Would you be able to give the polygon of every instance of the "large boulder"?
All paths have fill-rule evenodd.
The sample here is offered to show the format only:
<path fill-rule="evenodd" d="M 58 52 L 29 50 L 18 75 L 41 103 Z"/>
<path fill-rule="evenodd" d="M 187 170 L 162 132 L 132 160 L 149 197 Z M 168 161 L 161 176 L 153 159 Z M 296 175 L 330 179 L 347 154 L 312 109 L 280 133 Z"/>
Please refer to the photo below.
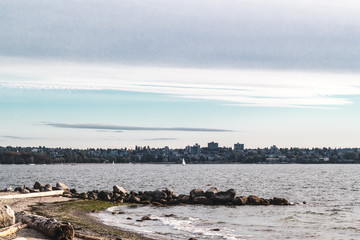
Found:
<path fill-rule="evenodd" d="M 154 197 L 153 196 L 153 191 L 144 191 L 142 196 L 142 200 L 143 200 L 147 201 L 145 200 L 152 201 Z"/>
<path fill-rule="evenodd" d="M 190 194 L 190 198 L 192 199 L 196 197 L 205 196 L 205 194 L 203 190 L 199 189 L 195 189 L 191 190 Z"/>
<path fill-rule="evenodd" d="M 163 190 L 167 195 L 169 197 L 173 196 L 174 192 L 172 188 L 166 187 L 168 188 L 166 188 Z"/>
<path fill-rule="evenodd" d="M 88 193 L 81 193 L 77 196 L 79 196 L 79 198 L 84 199 L 88 199 L 89 197 Z"/>
<path fill-rule="evenodd" d="M 5 192 L 12 192 L 13 190 L 13 188 L 11 187 L 7 187 L 2 191 Z"/>
<path fill-rule="evenodd" d="M 58 182 L 57 184 L 56 182 L 56 187 L 58 190 L 62 190 L 66 192 L 69 192 L 70 191 L 69 187 L 68 187 L 64 184 L 60 182 Z"/>
<path fill-rule="evenodd" d="M 257 196 L 251 195 L 247 198 L 247 200 L 246 204 L 249 205 L 268 205 L 270 204 L 270 200 L 264 199 Z"/>
<path fill-rule="evenodd" d="M 157 189 L 153 192 L 153 196 L 154 200 L 166 199 L 167 198 L 167 194 L 164 192 L 158 189 Z"/>
<path fill-rule="evenodd" d="M 205 196 L 209 198 L 210 198 L 214 195 L 220 192 L 220 190 L 216 187 L 212 187 L 210 188 L 205 192 Z"/>
<path fill-rule="evenodd" d="M 31 192 L 31 191 L 25 188 L 22 190 L 22 193 L 26 193 L 24 194 L 29 193 Z"/>
<path fill-rule="evenodd" d="M 43 186 L 40 182 L 36 181 L 33 187 L 33 189 L 39 189 L 39 190 L 43 188 Z"/>
<path fill-rule="evenodd" d="M 104 191 L 100 191 L 98 195 L 98 199 L 106 201 L 110 201 L 112 199 L 113 193 L 113 192 L 106 190 L 102 190 Z"/>
<path fill-rule="evenodd" d="M 88 192 L 88 198 L 90 199 L 97 200 L 98 198 L 98 193 L 93 191 L 89 191 L 91 192 Z"/>
<path fill-rule="evenodd" d="M 181 203 L 185 204 L 189 203 L 190 199 L 190 197 L 191 196 L 187 195 L 180 194 L 176 200 L 177 203 Z"/>
<path fill-rule="evenodd" d="M 141 199 L 140 198 L 133 195 L 130 195 L 130 197 L 128 201 L 128 202 L 133 203 L 140 203 L 141 201 Z"/>
<path fill-rule="evenodd" d="M 253 195 L 249 195 L 251 196 L 248 196 L 246 204 L 249 205 L 260 205 L 261 201 L 261 198 L 257 196 Z"/>
<path fill-rule="evenodd" d="M 0 228 L 2 228 L 10 226 L 14 224 L 15 224 L 15 214 L 14 212 L 9 206 L 5 205 L 0 207 Z"/>
<path fill-rule="evenodd" d="M 50 184 L 46 184 L 43 188 L 43 191 L 52 191 L 53 190 L 51 185 Z"/>
<path fill-rule="evenodd" d="M 240 206 L 241 205 L 246 205 L 247 200 L 247 196 L 238 196 L 240 197 L 235 197 L 234 201 L 233 199 L 233 204 L 236 205 Z"/>
<path fill-rule="evenodd" d="M 290 205 L 290 204 L 286 199 L 282 198 L 280 198 L 274 197 L 274 198 L 269 200 L 270 202 L 270 204 L 275 205 Z"/>
<path fill-rule="evenodd" d="M 158 189 L 157 190 L 150 192 L 146 191 L 143 193 L 147 196 L 150 196 L 154 201 L 158 201 L 162 199 L 166 199 L 167 198 L 167 194 L 165 192 Z"/>
<path fill-rule="evenodd" d="M 234 201 L 236 195 L 236 191 L 234 189 L 230 189 L 225 192 L 219 192 L 213 195 L 211 198 L 212 201 L 217 204 L 223 204 L 233 202 L 233 199 Z"/>
<path fill-rule="evenodd" d="M 127 192 L 124 188 L 117 185 L 113 186 L 113 192 L 115 193 L 119 193 L 123 196 L 125 196 Z"/>
<path fill-rule="evenodd" d="M 213 203 L 213 201 L 205 196 L 199 196 L 192 199 L 192 201 L 193 204 L 199 204 L 208 205 L 212 205 Z"/>

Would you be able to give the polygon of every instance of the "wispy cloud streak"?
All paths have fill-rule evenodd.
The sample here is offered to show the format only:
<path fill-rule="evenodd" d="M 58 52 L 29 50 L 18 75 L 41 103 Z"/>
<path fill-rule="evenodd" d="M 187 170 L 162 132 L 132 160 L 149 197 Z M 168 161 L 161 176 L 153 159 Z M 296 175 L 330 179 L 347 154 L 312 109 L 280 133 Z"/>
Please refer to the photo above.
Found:
<path fill-rule="evenodd" d="M 221 129 L 205 128 L 196 128 L 174 127 L 148 127 L 126 126 L 113 125 L 99 124 L 76 124 L 54 123 L 44 123 L 41 125 L 45 125 L 57 128 L 65 128 L 86 129 L 104 130 L 127 131 L 173 131 L 194 132 L 232 132 L 232 130 Z"/>
<path fill-rule="evenodd" d="M 22 140 L 32 140 L 37 139 L 39 138 L 26 137 L 14 136 L 7 135 L 3 136 L 0 136 L 0 137 L 9 139 Z"/>
<path fill-rule="evenodd" d="M 359 75 L 353 74 L 329 73 L 316 73 L 284 71 L 229 70 L 164 68 L 150 67 L 136 67 L 116 65 L 76 64 L 51 62 L 47 63 L 38 61 L 33 63 L 14 61 L 0 60 L 0 87 L 17 88 L 62 89 L 101 90 L 113 90 L 162 94 L 182 98 L 216 101 L 229 104 L 248 106 L 285 107 L 331 108 L 351 104 L 350 95 L 360 95 L 360 84 Z"/>
<path fill-rule="evenodd" d="M 177 138 L 152 138 L 148 139 L 142 139 L 145 141 L 170 141 L 177 140 Z"/>

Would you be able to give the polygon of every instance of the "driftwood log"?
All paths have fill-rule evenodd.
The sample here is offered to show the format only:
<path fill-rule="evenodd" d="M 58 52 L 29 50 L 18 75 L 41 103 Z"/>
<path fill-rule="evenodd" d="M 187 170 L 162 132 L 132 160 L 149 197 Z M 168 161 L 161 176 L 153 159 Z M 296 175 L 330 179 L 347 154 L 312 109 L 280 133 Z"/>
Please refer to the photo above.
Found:
<path fill-rule="evenodd" d="M 35 229 L 56 240 L 72 240 L 74 237 L 74 229 L 70 223 L 66 222 L 59 222 L 55 219 L 51 219 L 36 215 L 21 213 L 17 212 L 15 215 L 18 222 L 21 222 L 28 225 L 28 227 Z"/>
<path fill-rule="evenodd" d="M 75 233 L 75 237 L 87 240 L 102 240 L 102 238 L 95 237 L 86 235 L 79 233 Z"/>
<path fill-rule="evenodd" d="M 13 210 L 9 206 L 5 205 L 6 206 L 0 206 L 0 228 L 8 227 L 14 224 L 15 224 L 15 215 Z"/>
<path fill-rule="evenodd" d="M 62 190 L 55 190 L 57 191 L 52 191 L 44 192 L 34 193 L 20 194 L 8 195 L 0 196 L 0 199 L 11 199 L 26 198 L 39 197 L 54 196 L 61 195 L 65 192 Z"/>
<path fill-rule="evenodd" d="M 11 226 L 5 228 L 1 228 L 0 231 L 0 237 L 3 237 L 11 235 L 22 229 L 26 228 L 27 226 L 27 224 L 24 224 L 20 222 L 21 223 L 17 223 Z"/>

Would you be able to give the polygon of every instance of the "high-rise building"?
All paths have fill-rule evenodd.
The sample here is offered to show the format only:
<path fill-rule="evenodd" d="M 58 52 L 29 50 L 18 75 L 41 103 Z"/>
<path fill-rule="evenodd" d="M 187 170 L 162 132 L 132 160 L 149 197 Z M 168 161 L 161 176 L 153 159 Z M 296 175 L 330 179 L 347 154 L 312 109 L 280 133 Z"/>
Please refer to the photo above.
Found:
<path fill-rule="evenodd" d="M 191 147 L 191 152 L 193 155 L 197 155 L 200 154 L 200 145 L 199 145 L 196 143 L 195 145 Z"/>
<path fill-rule="evenodd" d="M 234 151 L 243 151 L 244 149 L 244 144 L 243 144 L 238 143 L 234 144 Z"/>
<path fill-rule="evenodd" d="M 209 142 L 211 143 L 208 143 L 208 149 L 213 150 L 218 149 L 218 143 L 213 142 Z"/>

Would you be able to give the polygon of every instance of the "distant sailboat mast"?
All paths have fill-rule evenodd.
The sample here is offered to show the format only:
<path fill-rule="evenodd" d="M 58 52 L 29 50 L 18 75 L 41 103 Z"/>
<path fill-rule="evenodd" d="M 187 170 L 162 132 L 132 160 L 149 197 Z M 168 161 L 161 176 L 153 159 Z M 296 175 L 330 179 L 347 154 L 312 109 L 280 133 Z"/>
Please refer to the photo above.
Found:
<path fill-rule="evenodd" d="M 184 157 L 182 160 L 182 165 L 185 166 L 186 164 Z"/>

